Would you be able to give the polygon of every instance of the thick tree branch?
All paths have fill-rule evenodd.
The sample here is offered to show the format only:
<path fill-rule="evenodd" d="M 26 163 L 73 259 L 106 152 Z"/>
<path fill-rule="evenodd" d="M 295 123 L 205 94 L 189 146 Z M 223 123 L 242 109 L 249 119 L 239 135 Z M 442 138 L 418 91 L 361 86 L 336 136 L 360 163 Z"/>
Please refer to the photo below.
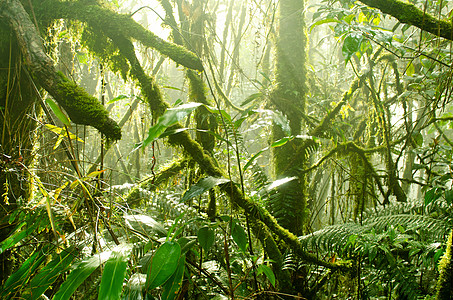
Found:
<path fill-rule="evenodd" d="M 40 37 L 28 14 L 18 0 L 0 0 L 0 18 L 4 19 L 11 27 L 15 32 L 26 66 L 36 78 L 38 82 L 66 111 L 72 120 L 78 124 L 89 125 L 95 127 L 109 139 L 113 140 L 117 140 L 121 138 L 121 130 L 115 121 L 108 117 L 108 113 L 98 100 L 87 93 L 81 88 L 56 71 L 53 62 L 46 54 Z"/>
<path fill-rule="evenodd" d="M 133 20 L 130 15 L 120 14 L 98 5 L 86 5 L 83 1 L 67 2 L 69 1 L 62 2 L 54 0 L 47 0 L 47 5 L 41 5 L 36 9 L 39 13 L 52 19 L 57 19 L 62 18 L 70 20 L 78 20 L 87 23 L 95 29 L 105 33 L 107 36 L 118 35 L 122 36 L 127 39 L 133 39 L 138 41 L 147 47 L 151 47 L 180 64 L 188 68 L 203 71 L 203 66 L 200 60 L 196 55 L 185 48 L 170 42 L 165 41 Z"/>
<path fill-rule="evenodd" d="M 382 13 L 388 14 L 396 18 L 402 23 L 412 25 L 417 27 L 424 31 L 429 32 L 437 36 L 445 38 L 449 40 L 453 40 L 453 30 L 452 23 L 448 21 L 439 19 L 423 11 L 412 4 L 398 0 L 358 0 L 368 6 L 379 9 Z"/>

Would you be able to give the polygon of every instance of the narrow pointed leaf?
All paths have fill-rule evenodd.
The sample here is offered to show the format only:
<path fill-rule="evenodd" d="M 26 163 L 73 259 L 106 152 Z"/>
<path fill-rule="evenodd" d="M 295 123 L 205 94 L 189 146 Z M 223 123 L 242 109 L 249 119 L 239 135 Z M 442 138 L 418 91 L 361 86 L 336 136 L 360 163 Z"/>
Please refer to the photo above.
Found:
<path fill-rule="evenodd" d="M 45 101 L 49 106 L 57 118 L 64 124 L 69 127 L 71 126 L 69 118 L 52 99 L 48 98 Z"/>
<path fill-rule="evenodd" d="M 177 268 L 181 252 L 181 247 L 177 242 L 167 241 L 158 248 L 151 261 L 150 268 L 147 273 L 146 290 L 150 291 L 151 290 L 163 284 L 170 278 Z"/>
<path fill-rule="evenodd" d="M 92 273 L 100 264 L 104 262 L 110 257 L 111 251 L 107 251 L 93 256 L 79 263 L 71 272 L 68 276 L 65 282 L 63 283 L 58 291 L 53 298 L 53 300 L 63 300 L 70 299 L 71 296 L 75 291 Z"/>
<path fill-rule="evenodd" d="M 21 266 L 18 270 L 9 277 L 4 284 L 1 289 L 0 295 L 0 299 L 8 299 L 15 293 L 21 289 L 28 281 L 31 276 L 35 273 L 36 269 L 42 265 L 45 261 L 47 257 L 47 252 L 49 251 L 49 247 L 45 247 L 44 249 L 40 249 L 34 252 Z"/>
<path fill-rule="evenodd" d="M 53 284 L 60 274 L 64 273 L 68 269 L 70 265 L 76 258 L 78 253 L 73 247 L 66 249 L 62 250 L 59 254 L 53 256 L 57 256 L 37 273 L 35 277 L 30 281 L 30 293 L 23 298 L 27 299 L 33 299 L 31 300 L 39 299 L 42 294 Z"/>
<path fill-rule="evenodd" d="M 257 275 L 259 275 L 262 273 L 266 276 L 270 283 L 275 287 L 276 280 L 275 275 L 271 268 L 269 266 L 265 265 L 261 264 L 263 265 L 259 265 L 257 269 Z"/>

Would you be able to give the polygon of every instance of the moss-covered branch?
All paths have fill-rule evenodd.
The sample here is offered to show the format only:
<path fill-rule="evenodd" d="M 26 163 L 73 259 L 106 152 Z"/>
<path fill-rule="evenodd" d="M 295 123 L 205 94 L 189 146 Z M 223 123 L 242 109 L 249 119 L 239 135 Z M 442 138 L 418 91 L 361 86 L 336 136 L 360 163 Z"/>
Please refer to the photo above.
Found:
<path fill-rule="evenodd" d="M 14 31 L 18 41 L 27 67 L 35 77 L 40 85 L 47 90 L 52 97 L 64 108 L 72 120 L 78 124 L 89 125 L 95 127 L 109 139 L 113 140 L 117 140 L 121 138 L 121 130 L 114 120 L 108 117 L 108 113 L 98 100 L 87 93 L 80 87 L 56 71 L 53 62 L 46 54 L 40 37 L 29 16 L 18 0 L 2 0 L 0 3 L 0 17 L 5 19 Z"/>
<path fill-rule="evenodd" d="M 170 42 L 165 41 L 133 20 L 130 15 L 117 13 L 109 9 L 96 5 L 88 5 L 82 1 L 78 1 L 70 2 L 66 1 L 62 2 L 57 0 L 48 0 L 43 4 L 35 5 L 36 13 L 51 19 L 58 19 L 62 18 L 70 20 L 78 20 L 87 23 L 95 29 L 109 36 L 116 35 L 120 35 L 128 39 L 133 39 L 138 41 L 147 47 L 155 49 L 176 62 L 188 68 L 203 71 L 203 66 L 200 60 L 196 55 L 185 48 Z"/>
<path fill-rule="evenodd" d="M 437 282 L 437 291 L 436 300 L 445 300 L 452 299 L 453 295 L 453 259 L 452 255 L 453 241 L 452 242 L 453 236 L 453 230 L 452 230 L 447 241 L 446 250 L 439 264 L 439 278 Z"/>
<path fill-rule="evenodd" d="M 449 40 L 453 40 L 453 30 L 452 23 L 447 20 L 442 20 L 435 17 L 418 8 L 414 5 L 408 2 L 397 0 L 358 0 L 361 2 L 371 7 L 379 9 L 379 10 L 396 18 L 402 23 L 415 26 L 425 31 Z"/>

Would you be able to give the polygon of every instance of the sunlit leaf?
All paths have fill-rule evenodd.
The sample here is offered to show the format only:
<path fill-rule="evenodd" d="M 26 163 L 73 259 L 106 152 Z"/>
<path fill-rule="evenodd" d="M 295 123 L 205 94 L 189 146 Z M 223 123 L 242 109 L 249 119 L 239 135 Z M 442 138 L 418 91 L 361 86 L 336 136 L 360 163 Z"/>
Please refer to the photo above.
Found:
<path fill-rule="evenodd" d="M 52 99 L 48 98 L 45 100 L 57 118 L 64 124 L 69 127 L 71 126 L 69 117 L 63 112 L 60 108 Z"/>
<path fill-rule="evenodd" d="M 200 195 L 214 187 L 220 184 L 222 184 L 230 181 L 227 179 L 221 178 L 217 178 L 210 176 L 200 180 L 195 184 L 190 187 L 184 194 L 180 202 L 184 202 Z"/>
<path fill-rule="evenodd" d="M 124 251 L 114 251 L 110 257 L 105 264 L 101 280 L 98 297 L 99 300 L 110 299 L 120 299 L 122 291 L 123 283 L 126 273 L 127 268 L 128 256 L 127 254 L 131 251 L 125 247 Z"/>
<path fill-rule="evenodd" d="M 345 58 L 345 62 L 347 63 L 354 54 L 358 51 L 359 51 L 363 38 L 362 34 L 357 32 L 351 32 L 345 37 L 342 49 L 342 53 Z"/>
<path fill-rule="evenodd" d="M 265 188 L 269 191 L 289 182 L 298 178 L 296 177 L 287 177 L 285 178 L 281 178 L 283 179 L 276 180 L 273 182 L 268 186 Z"/>
<path fill-rule="evenodd" d="M 149 129 L 148 136 L 142 143 L 141 147 L 145 147 L 156 139 L 163 133 L 164 133 L 167 128 L 177 123 L 188 115 L 197 108 L 204 104 L 198 103 L 189 103 L 185 104 L 172 108 L 168 109 L 158 120 L 156 124 Z"/>
<path fill-rule="evenodd" d="M 130 98 L 129 96 L 125 95 L 120 95 L 110 100 L 106 103 L 107 105 L 110 104 L 114 103 L 121 100 Z"/>
<path fill-rule="evenodd" d="M 179 260 L 181 253 L 181 249 L 180 245 L 176 242 L 172 241 L 167 241 L 159 247 L 153 257 L 147 274 L 146 289 L 149 291 L 163 284 L 170 278 L 177 268 Z"/>
<path fill-rule="evenodd" d="M 125 215 L 124 218 L 128 227 L 132 229 L 145 235 L 149 234 L 152 231 L 156 233 L 160 236 L 163 237 L 167 235 L 167 231 L 162 224 L 156 221 L 151 217 L 146 215 L 140 214 L 133 215 Z"/>

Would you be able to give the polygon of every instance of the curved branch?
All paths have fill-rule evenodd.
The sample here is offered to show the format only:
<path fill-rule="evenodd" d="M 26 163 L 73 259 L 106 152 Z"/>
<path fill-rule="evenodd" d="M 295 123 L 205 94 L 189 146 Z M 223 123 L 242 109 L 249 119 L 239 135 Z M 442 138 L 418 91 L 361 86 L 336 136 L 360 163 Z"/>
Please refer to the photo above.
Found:
<path fill-rule="evenodd" d="M 452 23 L 445 20 L 439 19 L 425 12 L 414 5 L 409 3 L 398 0 L 358 0 L 361 2 L 370 7 L 377 8 L 382 12 L 390 15 L 396 18 L 402 23 L 412 25 L 417 27 L 424 31 L 429 32 L 437 36 L 445 38 L 449 40 L 453 40 L 453 30 Z"/>
<path fill-rule="evenodd" d="M 52 61 L 46 54 L 40 37 L 28 14 L 18 0 L 0 0 L 0 17 L 6 20 L 14 31 L 26 65 L 30 72 L 34 75 L 41 86 L 48 91 L 51 96 L 66 110 L 72 121 L 78 124 L 89 125 L 95 127 L 109 139 L 118 141 L 121 137 L 121 129 L 114 120 L 108 117 L 108 113 L 98 100 L 90 95 L 83 89 L 73 82 L 68 80 L 63 74 L 57 72 Z"/>
<path fill-rule="evenodd" d="M 196 55 L 183 47 L 164 40 L 154 34 L 132 19 L 130 15 L 120 14 L 98 5 L 87 5 L 81 1 L 73 2 L 64 2 L 49 0 L 47 5 L 43 5 L 39 7 L 39 13 L 54 19 L 64 18 L 70 20 L 78 20 L 87 23 L 94 28 L 103 32 L 108 36 L 119 35 L 129 40 L 133 39 L 138 41 L 147 47 L 154 48 L 162 54 L 170 58 L 177 63 L 191 69 L 202 71 L 203 67 L 202 63 Z"/>

